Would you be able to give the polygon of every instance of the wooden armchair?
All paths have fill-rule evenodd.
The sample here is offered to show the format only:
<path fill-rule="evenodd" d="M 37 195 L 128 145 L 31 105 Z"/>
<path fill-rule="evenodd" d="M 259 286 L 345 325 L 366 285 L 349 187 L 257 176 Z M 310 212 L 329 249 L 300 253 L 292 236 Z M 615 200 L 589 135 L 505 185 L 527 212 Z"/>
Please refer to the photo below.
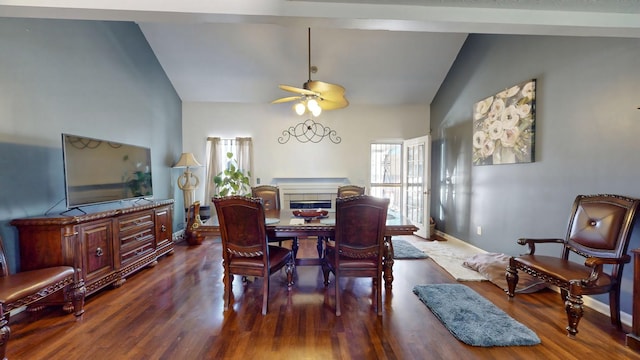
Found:
<path fill-rule="evenodd" d="M 343 186 L 339 186 L 337 192 L 337 197 L 345 197 L 354 196 L 365 195 L 366 188 L 364 187 L 359 186 L 355 185 L 345 185 Z"/>
<path fill-rule="evenodd" d="M 291 250 L 277 246 L 268 245 L 266 233 L 265 214 L 261 199 L 241 196 L 231 196 L 220 198 L 213 198 L 219 220 L 222 242 L 224 274 L 224 309 L 228 310 L 232 295 L 232 288 L 233 274 L 244 276 L 254 276 L 263 278 L 263 295 L 262 314 L 266 315 L 268 306 L 269 284 L 270 275 L 285 267 L 288 290 L 292 290 L 294 262 Z"/>
<path fill-rule="evenodd" d="M 333 272 L 335 279 L 335 296 L 336 316 L 341 316 L 341 305 L 339 283 L 340 277 L 369 277 L 373 279 L 373 302 L 378 315 L 382 315 L 382 304 L 381 299 L 385 227 L 389 200 L 366 195 L 337 198 L 336 206 L 335 241 L 326 240 L 325 252 L 322 263 L 325 287 L 329 285 L 329 272 Z"/>
<path fill-rule="evenodd" d="M 536 239 L 522 238 L 517 241 L 520 245 L 528 245 L 529 250 L 528 254 L 511 258 L 507 270 L 508 294 L 510 298 L 514 297 L 516 285 L 518 281 L 518 269 L 556 286 L 560 289 L 562 301 L 564 302 L 568 320 L 567 332 L 570 337 L 574 337 L 578 333 L 577 326 L 583 314 L 583 295 L 609 293 L 611 322 L 621 329 L 620 310 L 620 285 L 624 264 L 631 262 L 627 251 L 632 227 L 640 200 L 614 195 L 578 195 L 574 202 L 565 239 Z M 536 244 L 553 243 L 561 245 L 562 249 L 559 257 L 535 255 Z M 571 253 L 579 255 L 585 258 L 584 264 L 577 263 L 568 259 Z"/>
<path fill-rule="evenodd" d="M 20 307 L 33 304 L 62 290 L 65 303 L 64 310 L 71 312 L 71 304 L 73 304 L 73 312 L 79 320 L 84 312 L 84 301 L 86 290 L 81 275 L 81 271 L 71 266 L 58 266 L 9 274 L 8 267 L 1 238 L 0 241 L 0 359 L 6 360 L 6 349 L 10 335 L 9 320 L 11 311 Z M 40 307 L 36 307 L 33 311 L 37 311 Z"/>

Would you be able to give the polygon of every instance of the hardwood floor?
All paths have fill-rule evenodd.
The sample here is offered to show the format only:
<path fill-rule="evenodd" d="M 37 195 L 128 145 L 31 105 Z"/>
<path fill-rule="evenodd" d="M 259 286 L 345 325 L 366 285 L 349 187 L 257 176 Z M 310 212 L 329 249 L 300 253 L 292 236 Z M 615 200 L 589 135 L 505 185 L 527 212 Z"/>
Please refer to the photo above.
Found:
<path fill-rule="evenodd" d="M 586 307 L 576 340 L 569 339 L 565 334 L 565 313 L 558 294 L 550 291 L 529 295 L 518 295 L 510 303 L 502 290 L 488 282 L 464 282 L 510 315 L 537 333 L 543 344 L 530 347 L 505 347 L 481 348 L 465 345 L 454 338 L 412 292 L 414 284 L 453 283 L 454 279 L 431 260 L 396 260 L 394 268 L 395 279 L 392 293 L 383 292 L 383 317 L 377 317 L 371 305 L 371 281 L 366 279 L 346 279 L 342 284 L 343 316 L 334 316 L 334 287 L 324 288 L 320 267 L 298 267 L 295 285 L 291 293 L 287 293 L 284 272 L 273 275 L 271 281 L 269 313 L 261 316 L 261 279 L 244 285 L 238 277 L 234 283 L 235 302 L 231 311 L 223 312 L 223 292 L 220 244 L 207 238 L 202 245 L 190 247 L 183 243 L 177 243 L 175 254 L 161 259 L 158 264 L 131 276 L 121 288 L 104 290 L 87 298 L 84 319 L 76 322 L 73 315 L 64 314 L 58 309 L 46 310 L 35 322 L 22 313 L 11 319 L 11 334 L 7 355 L 10 360 L 27 359 L 260 359 L 455 359 L 640 359 L 640 354 L 624 346 L 625 334 L 610 326 L 609 318 Z M 316 255 L 315 241 L 303 240 L 299 255 L 310 257 Z"/>

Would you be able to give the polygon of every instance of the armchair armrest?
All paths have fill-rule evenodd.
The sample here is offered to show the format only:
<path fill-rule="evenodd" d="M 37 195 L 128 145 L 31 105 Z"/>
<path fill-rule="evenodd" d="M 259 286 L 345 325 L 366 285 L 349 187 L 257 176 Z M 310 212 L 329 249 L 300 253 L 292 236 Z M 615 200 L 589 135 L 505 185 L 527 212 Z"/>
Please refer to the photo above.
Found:
<path fill-rule="evenodd" d="M 603 269 L 603 265 L 608 264 L 612 264 L 610 265 L 629 263 L 631 259 L 630 255 L 625 254 L 622 258 L 608 258 L 590 257 L 585 260 L 585 266 L 592 268 L 592 270 L 588 278 L 581 280 L 582 284 L 587 286 L 593 284 L 599 278 L 601 274 Z"/>
<path fill-rule="evenodd" d="M 527 255 L 534 255 L 535 251 L 535 244 L 548 243 L 557 243 L 564 244 L 564 240 L 563 239 L 551 238 L 542 238 L 538 239 L 526 238 L 519 238 L 516 242 L 520 245 L 528 245 L 528 250 Z"/>

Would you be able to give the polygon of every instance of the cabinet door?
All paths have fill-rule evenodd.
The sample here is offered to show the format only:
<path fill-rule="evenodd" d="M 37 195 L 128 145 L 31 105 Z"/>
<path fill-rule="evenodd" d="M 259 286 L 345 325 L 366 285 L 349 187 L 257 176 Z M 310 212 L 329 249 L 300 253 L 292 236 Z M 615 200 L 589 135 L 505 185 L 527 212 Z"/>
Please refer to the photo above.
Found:
<path fill-rule="evenodd" d="M 111 220 L 105 220 L 79 225 L 77 229 L 79 238 L 83 247 L 85 259 L 83 269 L 85 281 L 88 284 L 97 278 L 105 275 L 114 270 L 114 260 L 112 240 L 113 236 L 113 226 Z"/>
<path fill-rule="evenodd" d="M 166 253 L 173 251 L 172 230 L 172 206 L 167 206 L 156 209 L 155 216 L 156 248 L 159 256 L 163 255 Z"/>

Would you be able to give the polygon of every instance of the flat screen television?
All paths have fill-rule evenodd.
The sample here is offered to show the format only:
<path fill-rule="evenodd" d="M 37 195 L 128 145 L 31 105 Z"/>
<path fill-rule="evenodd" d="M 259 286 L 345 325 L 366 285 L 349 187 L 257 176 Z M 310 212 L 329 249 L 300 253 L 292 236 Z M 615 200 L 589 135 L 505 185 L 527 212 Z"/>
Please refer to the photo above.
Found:
<path fill-rule="evenodd" d="M 150 148 L 131 145 L 111 141 L 66 134 L 62 134 L 62 140 L 66 201 L 67 208 L 74 208 L 79 206 L 149 197 L 153 197 Z"/>

